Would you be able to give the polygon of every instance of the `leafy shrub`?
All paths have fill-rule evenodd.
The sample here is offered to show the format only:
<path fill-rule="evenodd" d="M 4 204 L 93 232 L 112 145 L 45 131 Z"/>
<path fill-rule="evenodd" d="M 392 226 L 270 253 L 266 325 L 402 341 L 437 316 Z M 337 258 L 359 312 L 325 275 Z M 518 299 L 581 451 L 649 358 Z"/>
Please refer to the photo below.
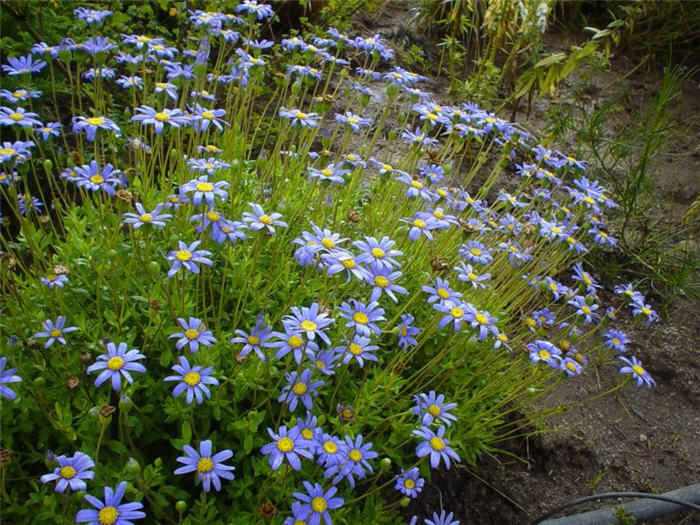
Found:
<path fill-rule="evenodd" d="M 2 149 L 3 236 L 0 389 L 2 396 L 2 493 L 4 519 L 21 523 L 78 522 L 118 523 L 144 518 L 155 523 L 316 523 L 320 521 L 396 523 L 398 503 L 417 494 L 432 469 L 465 461 L 524 431 L 526 422 L 512 416 L 556 383 L 583 372 L 585 343 L 594 357 L 602 347 L 625 352 L 626 336 L 613 329 L 600 334 L 626 303 L 639 318 L 652 321 L 657 315 L 633 287 L 620 287 L 621 305 L 603 312 L 597 292 L 601 287 L 579 261 L 587 243 L 610 243 L 599 214 L 612 203 L 602 186 L 584 176 L 585 163 L 536 144 L 525 130 L 473 105 L 444 105 L 419 88 L 422 76 L 388 65 L 394 53 L 379 36 L 351 38 L 331 29 L 270 42 L 257 39 L 273 13 L 268 6 L 247 0 L 228 12 L 182 12 L 179 48 L 163 38 L 113 32 L 108 11 L 76 9 L 83 33 L 53 45 L 37 44 L 28 57 L 13 57 L 3 67 L 7 78 L 20 79 L 3 96 L 0 119 L 7 140 Z M 62 105 L 34 88 L 37 81 L 62 63 L 72 92 Z M 650 386 L 654 381 L 635 358 L 625 359 L 624 376 Z"/>

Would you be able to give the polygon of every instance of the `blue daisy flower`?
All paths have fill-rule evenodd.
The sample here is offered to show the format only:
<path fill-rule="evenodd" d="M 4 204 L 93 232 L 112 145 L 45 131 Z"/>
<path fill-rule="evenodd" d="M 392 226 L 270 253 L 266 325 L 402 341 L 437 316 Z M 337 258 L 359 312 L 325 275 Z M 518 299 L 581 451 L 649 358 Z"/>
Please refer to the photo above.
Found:
<path fill-rule="evenodd" d="M 212 455 L 212 440 L 205 440 L 200 442 L 199 452 L 189 445 L 184 445 L 183 450 L 186 455 L 177 458 L 177 462 L 185 464 L 172 472 L 177 475 L 193 472 L 197 472 L 197 478 L 202 482 L 204 492 L 210 492 L 212 483 L 216 491 L 221 491 L 221 483 L 220 478 L 231 480 L 234 478 L 234 473 L 235 467 L 223 464 L 224 462 L 232 457 L 234 453 L 230 450 L 226 449 Z"/>

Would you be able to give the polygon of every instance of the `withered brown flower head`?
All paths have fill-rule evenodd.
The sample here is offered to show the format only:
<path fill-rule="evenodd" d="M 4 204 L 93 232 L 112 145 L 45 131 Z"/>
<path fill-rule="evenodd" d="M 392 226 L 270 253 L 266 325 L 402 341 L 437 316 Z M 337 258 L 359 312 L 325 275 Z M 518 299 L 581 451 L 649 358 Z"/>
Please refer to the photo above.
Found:
<path fill-rule="evenodd" d="M 67 389 L 72 390 L 76 388 L 79 384 L 79 377 L 77 376 L 71 376 L 66 380 L 65 385 Z"/>
<path fill-rule="evenodd" d="M 270 502 L 265 502 L 257 508 L 262 517 L 268 520 L 270 520 L 276 515 L 278 511 L 276 507 Z"/>
<path fill-rule="evenodd" d="M 100 407 L 99 412 L 100 416 L 104 417 L 102 418 L 107 418 L 111 416 L 116 411 L 116 407 L 109 405 L 105 404 Z"/>
<path fill-rule="evenodd" d="M 132 193 L 127 190 L 123 189 L 118 189 L 115 194 L 116 198 L 122 201 L 130 204 L 133 200 L 133 196 Z"/>

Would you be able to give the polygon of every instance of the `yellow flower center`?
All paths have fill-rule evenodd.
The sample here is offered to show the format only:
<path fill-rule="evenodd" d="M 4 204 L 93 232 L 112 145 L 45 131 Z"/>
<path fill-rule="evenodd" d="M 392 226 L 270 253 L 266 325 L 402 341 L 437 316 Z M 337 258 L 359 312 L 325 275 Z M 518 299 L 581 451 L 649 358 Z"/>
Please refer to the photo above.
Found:
<path fill-rule="evenodd" d="M 61 468 L 59 472 L 61 476 L 65 479 L 72 479 L 76 474 L 76 470 L 71 466 L 66 466 L 62 468 Z"/>
<path fill-rule="evenodd" d="M 573 372 L 575 372 L 577 368 L 575 363 L 571 361 L 567 361 L 565 367 L 566 365 L 567 369 Z"/>
<path fill-rule="evenodd" d="M 389 286 L 390 283 L 388 279 L 384 276 L 378 275 L 380 276 L 376 276 L 374 280 L 375 284 L 381 288 L 385 288 L 385 287 Z"/>
<path fill-rule="evenodd" d="M 303 382 L 299 382 L 294 385 L 293 390 L 294 394 L 298 396 L 304 395 L 307 391 L 307 384 Z"/>
<path fill-rule="evenodd" d="M 311 506 L 313 511 L 320 514 L 325 512 L 327 508 L 327 504 L 326 499 L 320 496 L 312 498 Z"/>
<path fill-rule="evenodd" d="M 433 216 L 438 219 L 443 219 L 444 217 L 444 213 L 438 210 L 436 210 L 433 212 Z"/>
<path fill-rule="evenodd" d="M 428 413 L 434 417 L 438 417 L 441 413 L 441 410 L 439 406 L 435 404 L 431 404 L 428 408 Z"/>
<path fill-rule="evenodd" d="M 612 341 L 615 345 L 619 345 L 621 342 L 621 340 L 619 338 L 615 337 L 611 339 L 613 340 Z"/>
<path fill-rule="evenodd" d="M 104 178 L 103 176 L 99 174 L 95 174 L 90 177 L 90 181 L 95 184 L 100 184 L 104 182 Z"/>
<path fill-rule="evenodd" d="M 355 162 L 357 158 L 356 156 L 352 154 L 348 154 L 347 156 L 346 154 L 346 159 L 350 161 L 351 162 Z"/>
<path fill-rule="evenodd" d="M 213 145 L 208 145 L 204 148 L 209 152 L 218 152 L 219 150 L 219 148 L 217 146 Z"/>
<path fill-rule="evenodd" d="M 476 321 L 480 324 L 488 324 L 488 319 L 483 314 L 479 313 L 478 312 L 475 316 Z"/>
<path fill-rule="evenodd" d="M 315 366 L 318 368 L 322 369 L 326 367 L 326 365 L 323 361 L 319 360 L 316 360 L 315 362 Z"/>
<path fill-rule="evenodd" d="M 347 269 L 351 269 L 355 267 L 356 265 L 356 263 L 354 259 L 346 259 L 342 261 L 341 261 L 343 266 Z"/>
<path fill-rule="evenodd" d="M 356 355 L 360 355 L 363 351 L 361 346 L 357 344 L 354 343 L 349 345 L 349 350 L 351 354 Z"/>
<path fill-rule="evenodd" d="M 479 256 L 483 253 L 482 252 L 480 249 L 476 248 L 472 248 L 471 250 L 470 248 L 470 253 L 475 256 Z"/>
<path fill-rule="evenodd" d="M 107 362 L 107 368 L 113 371 L 117 371 L 121 369 L 124 365 L 125 364 L 124 359 L 118 356 L 115 356 L 110 358 Z"/>
<path fill-rule="evenodd" d="M 170 119 L 170 115 L 167 114 L 163 112 L 157 112 L 154 116 L 155 119 L 161 122 L 166 121 Z"/>
<path fill-rule="evenodd" d="M 303 119 L 307 118 L 307 114 L 302 112 L 297 112 L 293 115 L 298 119 Z"/>
<path fill-rule="evenodd" d="M 213 113 L 208 111 L 205 111 L 200 115 L 204 118 L 208 120 L 211 120 L 215 118 L 215 117 Z"/>
<path fill-rule="evenodd" d="M 20 91 L 15 91 L 13 94 L 14 97 L 20 99 L 18 98 L 23 98 L 27 95 L 24 92 Z"/>
<path fill-rule="evenodd" d="M 316 329 L 317 327 L 316 323 L 313 323 L 315 322 L 308 320 L 306 320 L 301 323 L 301 328 L 307 331 L 312 331 Z M 289 339 L 291 343 L 294 336 Z"/>
<path fill-rule="evenodd" d="M 251 335 L 247 338 L 248 343 L 252 345 L 258 345 L 260 341 L 259 337 Z"/>
<path fill-rule="evenodd" d="M 166 89 L 167 87 L 167 83 L 159 82 L 157 84 L 156 82 L 156 87 L 162 89 Z"/>
<path fill-rule="evenodd" d="M 426 116 L 426 118 L 431 119 L 429 120 L 434 121 L 438 119 L 438 116 L 434 113 L 428 113 Z"/>
<path fill-rule="evenodd" d="M 333 171 L 329 169 L 326 168 L 326 169 L 321 170 L 321 172 L 324 176 L 328 177 L 333 175 Z"/>
<path fill-rule="evenodd" d="M 637 375 L 641 375 L 640 376 L 645 374 L 645 370 L 640 366 L 638 365 L 634 365 L 632 368 Z"/>
<path fill-rule="evenodd" d="M 119 513 L 114 506 L 106 506 L 99 510 L 98 515 L 97 521 L 102 525 L 112 525 L 118 521 Z"/>
<path fill-rule="evenodd" d="M 426 222 L 420 219 L 416 219 L 413 221 L 413 225 L 418 228 L 422 229 L 426 227 Z"/>
<path fill-rule="evenodd" d="M 645 315 L 647 315 L 651 314 L 651 310 L 650 309 L 646 307 L 642 307 L 641 310 Z"/>
<path fill-rule="evenodd" d="M 288 340 L 288 344 L 293 348 L 298 348 L 302 346 L 302 339 L 296 335 L 292 335 Z M 313 322 L 309 321 L 305 321 L 301 323 L 301 327 L 305 330 L 309 331 L 313 330 L 317 327 Z"/>
<path fill-rule="evenodd" d="M 539 351 L 539 357 L 544 360 L 549 359 L 551 356 L 550 352 L 546 350 L 543 349 Z"/>
<path fill-rule="evenodd" d="M 393 171 L 393 167 L 391 165 L 387 164 L 383 164 L 382 167 L 383 170 L 388 171 Z"/>
<path fill-rule="evenodd" d="M 145 43 L 150 42 L 151 38 L 150 38 L 146 36 L 140 36 L 136 38 L 138 42 Z"/>
<path fill-rule="evenodd" d="M 199 373 L 195 372 L 189 372 L 185 374 L 184 378 L 184 382 L 189 386 L 195 386 L 199 384 L 201 379 Z"/>
<path fill-rule="evenodd" d="M 439 451 L 443 450 L 445 447 L 445 445 L 444 440 L 436 436 L 432 438 L 431 438 L 429 442 L 432 449 Z"/>
<path fill-rule="evenodd" d="M 163 50 L 166 48 L 163 45 L 157 44 L 153 46 L 154 51 L 155 50 Z"/>
<path fill-rule="evenodd" d="M 595 202 L 595 200 L 588 196 L 587 196 L 583 199 L 586 203 L 590 204 L 594 204 Z"/>
<path fill-rule="evenodd" d="M 268 215 L 264 214 L 258 218 L 258 221 L 266 225 L 270 225 L 273 224 L 273 221 Z"/>
<path fill-rule="evenodd" d="M 184 331 L 185 335 L 187 339 L 192 340 L 197 339 L 199 336 L 199 331 L 196 329 L 191 328 Z"/>
<path fill-rule="evenodd" d="M 61 330 L 56 328 L 55 328 L 50 331 L 50 336 L 54 338 L 60 337 L 62 334 Z"/>
<path fill-rule="evenodd" d="M 18 113 L 14 112 L 9 115 L 10 119 L 11 119 L 17 122 L 18 121 L 22 120 L 24 117 L 21 113 Z"/>
<path fill-rule="evenodd" d="M 581 305 L 581 309 L 585 314 L 589 314 L 591 313 L 591 309 L 587 305 L 583 305 L 582 307 Z"/>
<path fill-rule="evenodd" d="M 415 486 L 415 481 L 409 478 L 404 480 L 404 487 L 408 489 L 413 489 Z"/>
<path fill-rule="evenodd" d="M 423 186 L 423 184 L 418 181 L 414 180 L 411 183 L 411 184 L 414 188 L 421 189 Z"/>
<path fill-rule="evenodd" d="M 468 278 L 472 281 L 476 281 L 478 278 L 478 276 L 472 272 L 469 272 L 467 275 Z"/>
<path fill-rule="evenodd" d="M 496 336 L 499 341 L 507 343 L 508 342 L 508 338 L 506 334 L 500 333 Z"/>
<path fill-rule="evenodd" d="M 460 318 L 464 315 L 464 311 L 460 308 L 458 307 L 454 307 L 450 310 L 450 314 L 455 318 Z"/>
<path fill-rule="evenodd" d="M 15 153 L 16 151 L 15 149 L 11 148 L 2 148 L 4 149 L 0 149 L 0 155 L 11 155 Z"/>
<path fill-rule="evenodd" d="M 534 328 L 537 324 L 535 319 L 533 318 L 529 318 L 525 319 L 525 324 L 530 327 Z"/>
<path fill-rule="evenodd" d="M 211 211 L 209 212 L 207 212 L 206 217 L 211 221 L 217 221 L 220 219 L 220 215 L 218 213 Z"/>
<path fill-rule="evenodd" d="M 556 227 L 552 227 L 551 230 L 552 233 L 556 233 L 557 234 L 562 232 L 562 229 L 558 227 L 554 226 Z"/>
<path fill-rule="evenodd" d="M 559 346 L 564 350 L 567 351 L 569 350 L 571 346 L 569 342 L 564 340 L 563 340 L 559 342 Z"/>
<path fill-rule="evenodd" d="M 285 437 L 281 437 L 277 442 L 277 447 L 280 452 L 286 453 L 291 451 L 294 447 L 294 443 L 291 438 Z"/>
<path fill-rule="evenodd" d="M 190 251 L 186 250 L 179 250 L 176 254 L 176 258 L 180 261 L 187 261 L 191 259 L 192 258 L 192 254 Z"/>
<path fill-rule="evenodd" d="M 448 290 L 443 288 L 439 288 L 436 292 L 439 297 L 443 299 L 448 299 L 450 295 Z"/>
<path fill-rule="evenodd" d="M 359 462 L 362 458 L 362 452 L 356 449 L 354 449 L 349 452 L 349 457 L 352 461 L 357 462 Z"/>
<path fill-rule="evenodd" d="M 96 126 L 101 125 L 105 123 L 105 119 L 101 117 L 92 117 L 87 119 L 87 122 L 91 125 Z"/>
<path fill-rule="evenodd" d="M 368 317 L 365 313 L 361 312 L 357 312 L 353 314 L 353 319 L 356 323 L 363 324 L 363 325 L 368 323 L 369 322 L 369 318 Z"/>
<path fill-rule="evenodd" d="M 197 191 L 202 192 L 209 192 L 213 191 L 214 187 L 212 183 L 206 182 L 201 182 L 196 185 L 196 187 Z"/>
<path fill-rule="evenodd" d="M 321 243 L 325 248 L 330 249 L 334 248 L 335 246 L 335 244 L 333 240 L 331 239 L 326 237 L 321 240 Z"/>
<path fill-rule="evenodd" d="M 359 122 L 359 119 L 358 119 L 354 117 L 348 117 L 348 122 L 355 124 Z"/>
<path fill-rule="evenodd" d="M 139 218 L 140 221 L 144 223 L 149 223 L 153 220 L 153 216 L 151 214 L 145 213 L 147 214 L 142 214 Z"/>
<path fill-rule="evenodd" d="M 202 474 L 210 472 L 214 469 L 214 464 L 210 457 L 203 457 L 198 460 L 197 465 L 197 470 L 198 474 Z"/>
<path fill-rule="evenodd" d="M 313 432 L 312 430 L 308 428 L 304 428 L 301 432 L 302 435 L 305 439 L 310 440 L 313 438 Z"/>
<path fill-rule="evenodd" d="M 215 165 L 212 163 L 204 163 L 203 166 L 204 167 L 208 169 L 213 168 Z"/>
<path fill-rule="evenodd" d="M 446 190 L 442 189 L 438 189 L 437 192 L 439 195 L 444 197 L 448 195 L 448 192 Z"/>

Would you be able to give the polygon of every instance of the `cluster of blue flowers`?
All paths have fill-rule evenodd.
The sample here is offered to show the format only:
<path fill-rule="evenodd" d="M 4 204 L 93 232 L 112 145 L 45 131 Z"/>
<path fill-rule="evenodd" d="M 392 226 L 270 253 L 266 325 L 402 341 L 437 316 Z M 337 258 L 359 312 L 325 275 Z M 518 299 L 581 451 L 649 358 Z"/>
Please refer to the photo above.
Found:
<path fill-rule="evenodd" d="M 123 190 L 136 200 L 120 216 L 125 243 L 167 234 L 171 250 L 159 254 L 167 284 L 179 292 L 197 274 L 209 278 L 232 261 L 231 247 L 254 243 L 255 258 L 274 242 L 277 255 L 310 281 L 316 276 L 345 287 L 338 297 L 290 302 L 288 312 L 257 312 L 232 327 L 233 337 L 211 330 L 188 303 L 163 326 L 178 356 L 160 363 L 172 367 L 159 380 L 173 384 L 173 403 L 205 405 L 229 378 L 215 372 L 213 352 L 234 349 L 237 364 L 253 356 L 280 375 L 280 387 L 268 393 L 279 417 L 267 430 L 270 441 L 259 449 L 272 470 L 303 471 L 304 464 L 315 465 L 323 478 L 302 481 L 303 491 L 288 494 L 294 501 L 285 523 L 332 524 L 331 512 L 344 506 L 346 494 L 375 471 L 376 461 L 384 453 L 370 433 L 328 431 L 322 400 L 358 368 L 364 373 L 394 358 L 402 367 L 435 336 L 497 350 L 525 350 L 533 365 L 573 377 L 582 373 L 588 360 L 576 346 L 585 331 L 600 331 L 605 348 L 625 354 L 631 342 L 623 331 L 606 327 L 616 319 L 617 309 L 601 307 L 600 285 L 578 259 L 593 246 L 610 247 L 616 244 L 599 215 L 615 205 L 598 182 L 586 177 L 586 163 L 539 144 L 525 130 L 469 103 L 445 106 L 417 87 L 426 78 L 396 66 L 375 71 L 381 60 L 391 60 L 394 53 L 381 36 L 350 38 L 331 28 L 323 35 L 284 38 L 280 43 L 251 39 L 256 24 L 273 16 L 271 5 L 245 0 L 230 13 L 190 11 L 188 21 L 202 36 L 190 50 L 171 47 L 163 38 L 123 34 L 120 42 L 96 34 L 79 43 L 67 39 L 56 46 L 38 43 L 28 56 L 11 58 L 1 67 L 9 77 L 39 73 L 53 60 L 64 50 L 99 57 L 82 77 L 104 88 L 112 84 L 134 95 L 130 116 L 118 123 L 100 113 L 71 116 L 70 136 L 58 122 L 42 123 L 38 114 L 19 106 L 43 95 L 29 89 L 0 92 L 8 106 L 0 106 L 0 125 L 33 132 L 36 139 L 2 142 L 0 188 L 15 199 L 20 214 L 30 220 L 43 212 L 42 200 L 16 189 L 17 173 L 41 146 L 61 138 L 94 146 L 95 155 L 72 162 L 59 174 L 86 201 L 112 204 Z M 310 104 L 298 97 L 287 108 L 281 99 L 273 112 L 282 131 L 273 163 L 302 166 L 292 183 L 319 193 L 334 211 L 332 222 L 300 217 L 287 202 L 258 200 L 246 189 L 255 185 L 257 197 L 276 195 L 262 167 L 258 181 L 236 180 L 244 159 L 233 159 L 230 93 L 241 93 L 270 69 L 273 53 L 288 53 L 308 63 L 286 65 L 283 77 L 293 85 L 312 86 L 352 63 L 340 53 L 373 64 L 339 80 L 352 102 L 344 109 L 325 116 L 323 95 Z M 408 415 L 417 417 L 406 438 L 417 440 L 410 467 L 390 476 L 401 496 L 416 498 L 426 483 L 420 472 L 461 461 L 446 434 L 459 425 L 456 402 L 447 402 L 444 394 L 418 386 Z M 425 155 L 426 148 L 444 143 L 443 139 L 501 146 L 522 183 L 516 192 L 500 190 L 489 205 L 486 191 L 455 187 L 455 164 Z M 409 162 L 400 156 L 379 160 L 360 147 L 357 152 L 309 151 L 320 128 L 327 125 L 348 145 L 368 141 L 380 124 L 353 100 L 380 99 L 405 103 L 412 122 L 395 133 Z M 197 157 L 168 158 L 179 166 L 151 191 L 143 190 L 149 181 L 99 154 L 105 143 L 121 145 L 143 160 L 171 137 L 198 139 Z M 222 481 L 234 480 L 233 452 L 204 438 L 197 447 L 184 443 L 174 475 L 195 473 L 205 492 L 222 490 Z M 85 373 L 95 375 L 94 387 L 108 382 L 114 392 L 122 392 L 147 370 L 142 363 L 152 351 L 109 341 Z M 339 192 L 368 194 L 368 186 L 385 194 L 396 215 L 372 230 L 354 228 L 354 220 L 335 221 Z M 127 483 L 104 488 L 104 500 L 85 495 L 93 509 L 78 511 L 76 522 L 121 525 L 145 517 L 142 503 L 122 503 Z M 95 476 L 95 460 L 77 450 L 72 457 L 59 456 L 54 471 L 41 477 L 42 483 L 56 482 L 55 491 L 84 491 Z M 78 329 L 61 317 L 46 319 L 34 338 L 46 339 L 44 348 L 66 344 Z M 632 315 L 650 322 L 659 318 L 648 302 L 631 284 L 614 289 L 626 300 Z M 520 280 L 536 300 L 516 314 L 494 299 Z M 59 298 L 72 288 L 67 269 L 43 269 L 38 281 Z M 638 386 L 655 383 L 636 357 L 617 356 Z M 0 357 L 0 396 L 15 400 L 18 394 L 7 385 L 23 381 Z M 204 75 L 214 39 L 232 50 L 221 68 Z M 113 13 L 78 7 L 76 17 L 96 28 Z M 424 524 L 456 525 L 453 514 L 442 511 Z M 337 405 L 340 423 L 354 421 L 354 407 Z M 541 265 L 545 253 L 559 253 L 559 259 Z M 135 74 L 148 66 L 156 72 L 152 78 Z M 428 273 L 426 252 L 450 258 L 431 260 Z M 143 103 L 137 106 L 135 92 L 143 92 Z M 227 103 L 216 103 L 224 90 Z"/>

